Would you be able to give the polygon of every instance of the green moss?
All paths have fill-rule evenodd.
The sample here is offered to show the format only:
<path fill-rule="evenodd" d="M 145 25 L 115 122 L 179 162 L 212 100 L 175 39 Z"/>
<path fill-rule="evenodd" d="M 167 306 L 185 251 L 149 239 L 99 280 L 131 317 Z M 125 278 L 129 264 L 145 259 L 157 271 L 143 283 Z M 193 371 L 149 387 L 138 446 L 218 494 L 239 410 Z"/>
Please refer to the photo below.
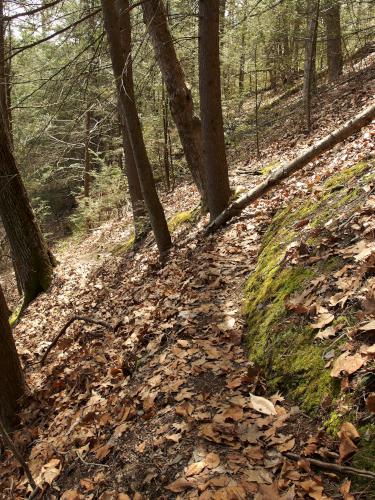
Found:
<path fill-rule="evenodd" d="M 334 438 L 336 438 L 341 426 L 343 421 L 342 416 L 335 411 L 333 411 L 323 425 L 327 433 Z"/>
<path fill-rule="evenodd" d="M 134 233 L 123 243 L 121 243 L 116 245 L 112 248 L 110 254 L 119 256 L 125 253 L 131 249 L 132 249 L 135 243 L 135 238 Z"/>
<path fill-rule="evenodd" d="M 287 310 L 285 306 L 286 300 L 290 295 L 300 293 L 315 276 L 330 275 L 342 266 L 343 260 L 339 257 L 334 257 L 305 266 L 292 264 L 285 257 L 290 243 L 300 241 L 300 231 L 297 222 L 306 218 L 310 219 L 306 229 L 321 226 L 337 216 L 339 207 L 347 210 L 350 202 L 350 210 L 362 202 L 360 185 L 364 178 L 358 179 L 369 167 L 368 163 L 360 163 L 339 173 L 326 182 L 323 189 L 316 198 L 299 205 L 295 203 L 278 213 L 274 218 L 265 236 L 257 267 L 247 281 L 245 292 L 245 310 L 248 320 L 248 340 L 250 360 L 263 369 L 272 390 L 280 390 L 296 400 L 304 410 L 313 413 L 318 411 L 323 401 L 333 401 L 339 393 L 338 382 L 330 376 L 324 356 L 327 347 L 325 343 L 315 341 L 316 332 L 310 328 L 311 319 L 303 315 L 298 315 Z M 323 231 L 321 235 L 311 237 L 307 240 L 314 250 L 324 236 Z M 346 311 L 335 321 L 346 324 L 351 324 L 350 311 Z M 335 421 L 333 416 L 327 425 L 333 429 Z M 341 190 L 335 187 L 341 184 L 345 184 Z M 338 342 L 334 348 L 340 347 Z"/>
<path fill-rule="evenodd" d="M 273 161 L 271 162 L 263 167 L 262 166 L 261 172 L 262 174 L 267 175 L 269 174 L 277 168 L 280 167 L 280 162 L 278 161 Z"/>
<path fill-rule="evenodd" d="M 168 226 L 171 233 L 172 233 L 179 227 L 184 223 L 192 221 L 194 215 L 193 211 L 185 211 L 178 213 L 171 217 L 168 222 Z"/>
<path fill-rule="evenodd" d="M 15 326 L 19 319 L 25 307 L 23 300 L 15 309 L 12 313 L 9 319 L 9 323 L 11 327 Z"/>

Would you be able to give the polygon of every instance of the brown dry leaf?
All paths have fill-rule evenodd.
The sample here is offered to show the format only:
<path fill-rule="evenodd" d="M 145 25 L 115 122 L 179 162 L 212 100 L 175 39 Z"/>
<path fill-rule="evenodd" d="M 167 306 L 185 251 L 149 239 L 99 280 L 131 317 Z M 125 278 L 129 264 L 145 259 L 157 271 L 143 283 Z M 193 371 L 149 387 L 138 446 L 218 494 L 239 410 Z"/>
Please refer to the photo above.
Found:
<path fill-rule="evenodd" d="M 181 440 L 182 434 L 178 433 L 174 434 L 168 435 L 166 436 L 166 440 L 168 440 L 177 443 Z"/>
<path fill-rule="evenodd" d="M 258 488 L 258 493 L 255 495 L 254 500 L 281 500 L 282 498 L 279 493 L 277 482 L 275 482 L 270 485 L 260 484 Z"/>
<path fill-rule="evenodd" d="M 341 486 L 339 491 L 343 496 L 343 500 L 355 500 L 355 498 L 351 493 L 350 495 L 351 482 L 350 480 L 346 480 Z"/>
<path fill-rule="evenodd" d="M 191 416 L 193 412 L 194 408 L 194 407 L 190 402 L 186 401 L 184 401 L 184 402 L 177 406 L 175 411 L 177 415 L 184 416 L 184 417 Z"/>
<path fill-rule="evenodd" d="M 305 456 L 310 456 L 314 454 L 317 450 L 318 446 L 318 440 L 317 436 L 311 436 L 308 440 L 306 445 L 303 450 L 302 454 Z"/>
<path fill-rule="evenodd" d="M 281 453 L 292 450 L 294 448 L 295 444 L 295 439 L 293 438 L 284 443 L 277 445 L 277 450 Z"/>
<path fill-rule="evenodd" d="M 315 500 L 322 500 L 323 496 L 323 487 L 313 480 L 311 479 L 310 479 L 300 483 L 300 486 L 307 492 L 309 496 Z"/>
<path fill-rule="evenodd" d="M 367 323 L 363 325 L 358 329 L 361 331 L 371 331 L 375 330 L 375 320 L 372 320 Z"/>
<path fill-rule="evenodd" d="M 264 455 L 264 453 L 261 447 L 262 446 L 247 446 L 243 451 L 244 455 L 249 459 L 255 460 L 259 460 L 263 459 Z"/>
<path fill-rule="evenodd" d="M 188 477 L 200 474 L 203 470 L 205 468 L 206 464 L 205 460 L 201 460 L 203 461 L 196 462 L 192 464 L 191 464 L 185 468 L 185 476 Z"/>
<path fill-rule="evenodd" d="M 339 447 L 339 462 L 341 463 L 348 459 L 350 457 L 357 451 L 357 447 L 350 438 L 347 434 L 343 433 L 341 437 L 341 439 Z"/>
<path fill-rule="evenodd" d="M 260 484 L 271 484 L 272 482 L 272 476 L 265 469 L 261 468 L 262 469 L 249 469 L 244 472 L 245 477 L 248 481 L 253 482 Z"/>
<path fill-rule="evenodd" d="M 84 478 L 80 480 L 80 485 L 85 491 L 90 492 L 94 490 L 95 488 L 95 484 L 92 480 L 85 478 Z"/>
<path fill-rule="evenodd" d="M 223 322 L 222 322 L 217 325 L 220 330 L 224 332 L 226 332 L 233 329 L 236 321 L 234 317 L 226 317 Z"/>
<path fill-rule="evenodd" d="M 195 483 L 184 478 L 180 478 L 170 484 L 165 488 L 175 493 L 180 493 L 185 491 L 190 488 L 194 488 L 195 487 Z"/>
<path fill-rule="evenodd" d="M 335 316 L 332 314 L 328 312 L 321 314 L 318 317 L 316 322 L 310 325 L 312 329 L 319 329 L 323 328 L 328 325 L 334 320 Z"/>
<path fill-rule="evenodd" d="M 339 330 L 336 326 L 331 326 L 319 332 L 315 337 L 315 339 L 319 339 L 324 340 L 334 337 Z"/>
<path fill-rule="evenodd" d="M 106 444 L 96 449 L 95 454 L 95 455 L 98 460 L 102 460 L 103 459 L 110 453 L 112 446 L 113 445 Z"/>
<path fill-rule="evenodd" d="M 55 459 L 50 460 L 47 464 L 43 465 L 38 477 L 35 480 L 38 486 L 42 487 L 46 483 L 50 486 L 54 480 L 60 475 L 61 469 L 61 464 L 59 459 L 53 458 Z"/>
<path fill-rule="evenodd" d="M 375 413 L 375 393 L 370 393 L 367 397 L 366 402 L 366 406 L 367 408 L 371 413 Z"/>
<path fill-rule="evenodd" d="M 345 433 L 351 440 L 355 441 L 359 439 L 360 435 L 354 425 L 350 422 L 344 422 L 341 427 L 339 433 L 338 431 L 338 436 L 341 438 Z"/>
<path fill-rule="evenodd" d="M 252 408 L 261 413 L 267 415 L 276 415 L 277 413 L 274 404 L 270 401 L 262 397 L 256 396 L 252 394 L 250 394 L 250 399 L 252 407 Z"/>
<path fill-rule="evenodd" d="M 205 458 L 204 462 L 205 462 L 206 467 L 210 469 L 214 469 L 220 465 L 220 457 L 218 454 L 214 453 L 209 453 Z"/>
<path fill-rule="evenodd" d="M 76 490 L 68 490 L 64 492 L 60 498 L 62 499 L 60 500 L 82 500 L 84 497 Z"/>
<path fill-rule="evenodd" d="M 349 352 L 345 352 L 336 359 L 330 374 L 332 377 L 339 378 L 341 373 L 344 372 L 349 375 L 353 374 L 363 366 L 364 360 L 361 355 L 357 353 L 353 355 L 350 355 Z"/>

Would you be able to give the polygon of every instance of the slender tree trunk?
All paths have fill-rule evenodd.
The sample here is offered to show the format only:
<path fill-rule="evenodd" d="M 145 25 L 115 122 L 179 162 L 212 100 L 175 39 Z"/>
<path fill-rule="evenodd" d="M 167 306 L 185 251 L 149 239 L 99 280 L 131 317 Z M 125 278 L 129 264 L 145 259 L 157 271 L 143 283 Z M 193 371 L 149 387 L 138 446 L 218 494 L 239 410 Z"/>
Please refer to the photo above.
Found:
<path fill-rule="evenodd" d="M 91 124 L 91 113 L 90 109 L 85 112 L 85 139 L 84 144 L 85 142 L 84 153 L 84 197 L 88 199 L 90 195 L 91 173 L 91 161 L 90 146 Z"/>
<path fill-rule="evenodd" d="M 239 95 L 240 99 L 243 95 L 244 89 L 245 71 L 246 51 L 246 39 L 245 22 L 243 22 L 241 38 L 240 58 L 239 63 Z"/>
<path fill-rule="evenodd" d="M 1 109 L 0 116 L 0 214 L 11 248 L 13 262 L 17 279 L 23 293 L 23 306 L 25 306 L 41 292 L 46 290 L 49 286 L 52 278 L 52 259 L 30 204 L 27 193 L 17 168 L 4 122 L 4 113 Z"/>
<path fill-rule="evenodd" d="M 212 220 L 227 207 L 230 197 L 230 190 L 224 138 L 224 133 L 221 100 L 219 45 L 219 0 L 199 0 L 199 59 L 200 81 L 200 99 L 202 123 L 203 155 L 208 204 L 211 218 Z"/>
<path fill-rule="evenodd" d="M 155 53 L 168 93 L 172 117 L 176 125 L 187 162 L 194 181 L 200 193 L 204 206 L 206 201 L 202 160 L 202 154 L 201 123 L 199 118 L 195 113 L 191 91 L 186 79 L 182 66 L 177 56 L 168 23 L 167 14 L 162 0 L 146 0 L 142 5 L 144 19 Z"/>
<path fill-rule="evenodd" d="M 316 52 L 317 38 L 320 4 L 320 0 L 308 0 L 308 26 L 305 50 L 304 84 L 303 89 L 305 116 L 307 130 L 310 131 L 311 127 L 311 102 L 312 96 L 316 89 Z"/>
<path fill-rule="evenodd" d="M 9 137 L 10 144 L 12 145 L 10 118 L 9 109 L 9 105 L 8 101 L 9 97 L 9 77 L 8 73 L 9 65 L 5 60 L 7 55 L 5 48 L 5 33 L 4 10 L 4 0 L 0 0 L 0 94 L 1 106 L 3 110 L 4 114 L 4 125 L 6 128 L 6 132 Z"/>
<path fill-rule="evenodd" d="M 118 111 L 122 137 L 123 147 L 125 159 L 125 172 L 127 179 L 130 199 L 132 210 L 135 241 L 139 241 L 149 230 L 149 222 L 140 184 L 136 165 L 132 148 L 127 130 L 125 119 L 125 112 L 119 98 L 118 103 Z"/>
<path fill-rule="evenodd" d="M 156 189 L 151 167 L 144 142 L 141 126 L 135 102 L 131 57 L 131 27 L 128 0 L 102 0 L 102 5 L 105 28 L 109 44 L 113 70 L 116 81 L 118 93 L 122 108 L 125 113 L 125 120 L 143 195 L 158 248 L 161 255 L 165 254 L 171 246 L 171 239 L 163 208 L 160 202 Z M 121 26 L 120 23 L 120 11 L 121 13 Z"/>
<path fill-rule="evenodd" d="M 326 44 L 327 54 L 328 74 L 328 78 L 330 82 L 337 80 L 342 73 L 343 69 L 343 60 L 341 38 L 340 3 L 336 0 L 329 0 L 330 4 L 326 8 L 324 14 L 324 18 L 326 29 Z"/>
<path fill-rule="evenodd" d="M 0 288 L 0 379 L 0 418 L 5 428 L 10 431 L 16 420 L 15 417 L 19 400 L 22 396 L 24 392 L 24 380 L 21 366 L 12 334 L 8 319 L 8 310 L 1 287 Z"/>
<path fill-rule="evenodd" d="M 169 154 L 168 131 L 169 127 L 168 104 L 168 100 L 166 96 L 164 80 L 162 83 L 162 97 L 163 119 L 163 159 L 166 187 L 167 191 L 169 192 L 171 187 L 170 180 L 170 163 Z"/>

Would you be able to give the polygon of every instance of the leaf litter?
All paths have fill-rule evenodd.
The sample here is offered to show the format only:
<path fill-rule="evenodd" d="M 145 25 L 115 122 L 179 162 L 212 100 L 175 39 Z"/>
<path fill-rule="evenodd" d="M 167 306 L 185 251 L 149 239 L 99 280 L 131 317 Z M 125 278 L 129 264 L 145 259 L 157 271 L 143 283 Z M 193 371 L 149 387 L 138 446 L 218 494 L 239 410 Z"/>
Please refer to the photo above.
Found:
<path fill-rule="evenodd" d="M 262 233 L 275 211 L 294 197 L 306 194 L 330 173 L 365 155 L 370 143 L 364 133 L 337 152 L 329 152 L 313 164 L 314 168 L 299 174 L 284 187 L 245 210 L 241 218 L 220 234 L 205 239 L 198 235 L 204 223 L 179 229 L 170 260 L 161 268 L 150 237 L 136 254 L 110 255 L 107 242 L 126 239 L 124 221 L 107 225 L 64 254 L 51 290 L 33 303 L 16 329 L 16 340 L 32 391 L 23 405 L 20 430 L 14 434 L 15 443 L 26 457 L 35 478 L 49 498 L 117 500 L 154 498 L 290 500 L 299 498 L 328 499 L 338 487 L 344 499 L 352 499 L 350 480 L 337 487 L 337 476 L 312 471 L 307 460 L 311 455 L 343 463 L 356 452 L 358 439 L 355 427 L 348 423 L 341 428 L 338 445 L 334 445 L 295 408 L 285 403 L 281 394 L 269 395 L 255 367 L 249 367 L 243 342 L 244 324 L 240 308 L 243 282 L 255 264 Z M 374 225 L 375 196 L 368 192 L 362 210 L 345 223 L 357 238 L 356 243 L 334 246 L 333 252 L 344 259 L 343 267 L 331 281 L 324 275 L 299 297 L 289 297 L 286 305 L 290 310 L 311 318 L 317 342 L 330 342 L 343 332 L 348 339 L 343 352 L 332 361 L 331 374 L 355 387 L 358 371 L 369 370 L 374 358 L 370 342 L 358 338 L 374 331 L 375 281 L 371 274 L 375 264 Z M 74 314 L 91 315 L 120 326 L 110 333 L 97 325 L 72 325 L 69 335 L 57 345 L 44 368 L 34 365 L 53 338 L 55 325 L 61 325 Z M 0 467 L 0 488 L 7 498 L 28 498 L 26 478 L 9 452 L 5 452 Z M 170 210 L 189 208 L 192 201 L 191 186 L 181 186 L 164 201 Z M 339 312 L 354 301 L 360 302 L 359 324 L 350 326 L 335 323 Z M 286 257 L 297 260 L 314 258 L 299 241 Z M 284 139 L 275 143 L 265 154 L 284 151 L 286 158 L 295 152 Z M 369 392 L 365 396 L 366 412 L 375 413 L 375 393 Z M 295 463 L 281 455 L 290 450 L 308 458 Z M 340 224 L 329 229 L 331 235 L 340 236 Z M 248 174 L 247 189 L 259 180 Z M 309 220 L 303 220 L 301 231 L 308 230 Z M 365 101 L 360 91 L 354 99 Z M 318 258 L 327 257 L 322 248 Z M 234 185 L 239 180 L 234 168 Z"/>

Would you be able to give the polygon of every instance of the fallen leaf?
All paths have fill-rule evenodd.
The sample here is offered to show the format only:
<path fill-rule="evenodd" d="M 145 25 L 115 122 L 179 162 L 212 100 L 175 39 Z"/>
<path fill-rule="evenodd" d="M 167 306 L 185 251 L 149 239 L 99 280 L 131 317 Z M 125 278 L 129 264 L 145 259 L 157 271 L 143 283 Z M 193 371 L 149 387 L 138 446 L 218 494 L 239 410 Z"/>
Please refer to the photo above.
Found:
<path fill-rule="evenodd" d="M 305 481 L 300 483 L 300 486 L 307 492 L 309 496 L 315 500 L 322 500 L 323 491 L 323 487 L 316 482 L 311 479 Z"/>
<path fill-rule="evenodd" d="M 192 488 L 195 486 L 194 482 L 188 480 L 184 478 L 180 478 L 170 484 L 165 488 L 175 493 L 180 493 L 185 491 L 190 488 Z"/>
<path fill-rule="evenodd" d="M 339 433 L 338 431 L 338 435 L 340 438 L 345 434 L 353 441 L 359 440 L 360 436 L 360 435 L 354 425 L 350 422 L 344 422 L 341 427 Z"/>
<path fill-rule="evenodd" d="M 250 393 L 250 397 L 252 408 L 261 413 L 267 415 L 276 415 L 277 413 L 275 407 L 272 402 L 262 397 L 256 396 Z"/>
<path fill-rule="evenodd" d="M 320 315 L 319 315 L 316 322 L 310 325 L 312 329 L 319 329 L 323 328 L 329 324 L 333 321 L 335 317 L 333 314 L 329 313 L 324 313 Z"/>
<path fill-rule="evenodd" d="M 341 438 L 340 444 L 339 447 L 339 462 L 341 463 L 348 459 L 350 457 L 357 451 L 357 447 L 353 442 L 348 435 L 344 433 Z"/>
<path fill-rule="evenodd" d="M 200 461 L 189 465 L 189 466 L 186 467 L 185 472 L 185 476 L 188 477 L 200 474 L 205 467 L 206 466 L 206 462 L 204 461 Z"/>
<path fill-rule="evenodd" d="M 244 474 L 247 480 L 251 482 L 255 482 L 259 484 L 271 484 L 272 482 L 272 477 L 267 471 L 262 468 L 263 469 L 251 469 L 245 470 Z"/>
<path fill-rule="evenodd" d="M 217 325 L 220 330 L 224 332 L 226 332 L 233 329 L 236 321 L 234 317 L 226 317 L 225 320 Z"/>
<path fill-rule="evenodd" d="M 205 463 L 206 467 L 210 469 L 214 469 L 219 466 L 220 462 L 220 457 L 218 454 L 214 453 L 209 453 L 205 458 Z"/>
<path fill-rule="evenodd" d="M 340 377 L 341 372 L 345 372 L 346 374 L 350 375 L 354 373 L 362 367 L 364 363 L 364 360 L 360 354 L 349 355 L 349 352 L 345 352 L 336 359 L 334 363 L 333 367 L 331 371 L 331 376 L 336 378 Z"/>
<path fill-rule="evenodd" d="M 375 320 L 372 320 L 367 323 L 363 325 L 360 327 L 359 328 L 360 331 L 371 331 L 375 330 Z"/>

